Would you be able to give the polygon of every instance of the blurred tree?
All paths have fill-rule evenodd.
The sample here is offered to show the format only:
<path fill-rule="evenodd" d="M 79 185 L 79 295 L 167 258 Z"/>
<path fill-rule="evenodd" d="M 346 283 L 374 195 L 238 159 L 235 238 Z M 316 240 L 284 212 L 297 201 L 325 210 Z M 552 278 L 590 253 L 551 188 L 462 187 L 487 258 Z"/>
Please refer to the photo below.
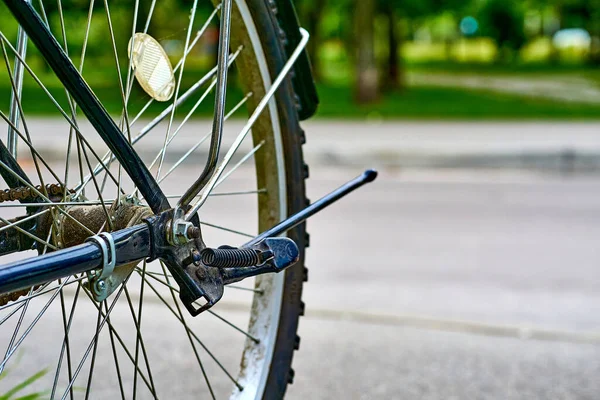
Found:
<path fill-rule="evenodd" d="M 354 3 L 354 39 L 356 48 L 355 69 L 356 67 L 354 92 L 356 101 L 360 104 L 372 103 L 378 100 L 379 96 L 379 90 L 378 71 L 376 63 L 374 47 L 374 24 L 376 5 L 376 0 L 356 0 Z"/>
<path fill-rule="evenodd" d="M 387 19 L 387 42 L 388 54 L 383 75 L 382 86 L 384 90 L 402 90 L 404 87 L 404 69 L 401 60 L 401 51 L 402 33 L 399 25 L 400 21 L 398 17 L 398 1 L 383 1 L 379 8 Z"/>
<path fill-rule="evenodd" d="M 600 0 L 557 0 L 556 4 L 561 21 L 561 28 L 583 28 L 592 36 L 592 40 L 589 59 L 592 64 L 600 65 Z"/>
<path fill-rule="evenodd" d="M 388 56 L 385 65 L 382 83 L 385 88 L 393 90 L 402 90 L 405 86 L 405 80 L 404 67 L 402 61 L 403 30 L 400 25 L 403 20 L 409 21 L 433 15 L 438 14 L 444 11 L 457 11 L 465 7 L 468 1 L 460 0 L 379 0 L 379 12 L 383 14 L 388 20 L 387 29 L 387 42 Z"/>
<path fill-rule="evenodd" d="M 524 14 L 520 3 L 515 0 L 488 0 L 483 6 L 480 12 L 480 19 L 481 33 L 494 39 L 498 47 L 497 62 L 506 62 L 511 60 L 514 53 L 518 50 L 525 44 L 526 40 L 524 29 Z"/>
<path fill-rule="evenodd" d="M 321 29 L 324 13 L 328 7 L 327 0 L 299 0 L 295 2 L 301 24 L 311 33 L 311 39 L 307 45 L 307 51 L 312 64 L 312 69 L 315 80 L 320 80 L 321 76 L 320 63 L 319 64 L 318 54 L 319 46 L 322 41 Z"/>

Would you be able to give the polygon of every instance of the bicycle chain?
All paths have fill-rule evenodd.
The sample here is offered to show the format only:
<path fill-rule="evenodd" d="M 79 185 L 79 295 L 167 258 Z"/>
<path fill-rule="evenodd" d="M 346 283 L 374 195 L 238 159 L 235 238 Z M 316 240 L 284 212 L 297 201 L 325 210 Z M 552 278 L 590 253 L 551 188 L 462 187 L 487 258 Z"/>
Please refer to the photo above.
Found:
<path fill-rule="evenodd" d="M 34 200 L 41 197 L 39 194 L 30 187 L 19 187 L 17 188 L 0 190 L 0 204 L 7 201 L 28 200 Z M 31 288 L 27 288 L 25 289 L 3 294 L 0 295 L 0 306 L 3 306 L 10 302 L 18 300 L 19 298 L 28 294 Z M 45 184 L 45 191 L 48 197 L 52 196 L 53 197 L 64 194 L 64 187 L 59 184 Z M 41 185 L 38 185 L 34 188 L 40 193 L 44 193 L 43 189 Z M 69 190 L 69 193 L 74 193 L 74 190 Z M 33 288 L 35 290 L 40 286 L 37 286 Z"/>
<path fill-rule="evenodd" d="M 21 187 L 10 189 L 6 189 L 0 192 L 0 203 L 7 201 L 26 200 L 33 200 L 42 197 L 36 192 L 43 193 L 42 186 L 38 185 L 34 188 L 38 191 L 34 191 L 31 187 Z M 46 192 L 48 196 L 55 196 L 64 194 L 64 187 L 59 184 L 46 184 L 45 186 Z M 74 190 L 69 190 L 69 193 L 74 193 Z"/>

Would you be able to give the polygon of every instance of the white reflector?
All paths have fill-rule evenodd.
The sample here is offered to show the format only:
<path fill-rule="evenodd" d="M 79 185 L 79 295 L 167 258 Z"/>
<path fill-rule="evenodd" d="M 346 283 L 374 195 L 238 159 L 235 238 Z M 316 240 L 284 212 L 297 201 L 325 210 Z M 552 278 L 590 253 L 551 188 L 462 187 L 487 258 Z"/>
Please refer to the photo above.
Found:
<path fill-rule="evenodd" d="M 172 66 L 168 57 L 161 45 L 153 38 L 150 35 L 142 33 L 136 33 L 129 43 L 128 47 L 131 60 L 131 65 L 135 72 L 135 76 L 138 82 L 145 92 L 157 101 L 167 101 L 172 97 L 175 87 L 175 79 Z"/>

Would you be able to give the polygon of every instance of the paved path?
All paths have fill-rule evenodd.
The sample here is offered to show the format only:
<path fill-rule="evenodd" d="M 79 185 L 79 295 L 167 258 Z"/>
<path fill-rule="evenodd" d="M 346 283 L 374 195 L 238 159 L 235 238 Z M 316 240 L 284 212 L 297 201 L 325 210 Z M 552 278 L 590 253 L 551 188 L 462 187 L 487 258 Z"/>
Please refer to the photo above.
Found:
<path fill-rule="evenodd" d="M 441 167 L 448 168 L 512 168 L 541 169 L 577 168 L 600 171 L 600 123 L 594 122 L 575 123 L 558 122 L 375 122 L 313 120 L 302 124 L 307 133 L 306 158 L 311 164 L 353 166 L 369 165 L 390 167 L 423 168 Z M 34 144 L 44 149 L 49 158 L 63 159 L 69 131 L 61 120 L 41 119 L 29 122 Z M 185 126 L 169 147 L 166 157 L 173 162 L 183 155 L 204 135 L 211 131 L 211 121 L 199 120 Z M 135 148 L 147 159 L 152 159 L 163 142 L 166 125 L 162 125 L 140 142 Z M 224 148 L 228 146 L 242 126 L 242 121 L 231 121 L 226 124 Z M 89 124 L 82 124 L 82 130 L 90 141 L 98 148 L 103 148 L 99 139 Z M 242 145 L 242 150 L 248 151 L 251 145 L 248 141 Z M 206 145 L 197 152 L 202 155 L 208 149 Z M 145 124 L 139 123 L 138 130 Z"/>
<path fill-rule="evenodd" d="M 392 168 L 381 155 L 383 151 L 419 150 L 451 154 L 535 150 L 556 151 L 567 148 L 600 153 L 599 124 L 526 124 L 410 123 L 373 125 L 318 121 L 305 124 L 308 133 L 307 158 L 312 162 L 308 196 L 314 200 L 370 165 L 384 165 L 380 180 L 312 219 L 309 224 L 312 245 L 307 258 L 311 278 L 305 289 L 307 312 L 300 325 L 301 349 L 295 358 L 296 380 L 289 393 L 290 399 L 504 398 L 595 399 L 600 390 L 600 283 L 598 241 L 600 234 L 600 180 L 593 176 L 566 176 L 519 171 L 416 170 Z M 158 386 L 173 388 L 173 398 L 186 399 L 206 395 L 206 388 L 190 356 L 188 340 L 183 334 L 168 339 L 160 332 L 173 316 L 156 301 L 145 308 L 144 315 L 152 315 L 143 326 L 147 341 L 153 343 L 150 357 L 159 361 L 155 371 Z M 228 341 L 232 329 L 213 318 L 195 320 L 203 337 L 230 369 L 239 363 L 237 348 Z M 61 337 L 57 319 L 43 319 L 20 357 L 21 368 L 30 372 L 55 362 L 32 357 L 52 339 Z M 213 208 L 207 203 L 205 214 L 212 221 L 253 231 L 253 222 L 236 212 L 237 204 L 224 198 Z M 240 311 L 245 298 L 230 293 L 217 308 L 218 312 L 243 326 L 246 317 Z M 50 152 L 61 130 L 53 121 L 39 121 L 32 129 Z M 206 365 L 218 393 L 228 393 L 229 381 L 210 360 Z M 101 383 L 111 382 L 114 366 L 100 363 L 95 398 L 105 398 Z M 241 168 L 222 188 L 248 188 L 249 171 Z M 208 124 L 199 121 L 182 134 L 181 148 L 187 147 Z M 129 322 L 129 309 L 122 303 L 112 322 Z M 95 311 L 83 312 L 83 324 L 92 330 L 97 320 Z M 0 393 L 10 383 L 26 377 L 13 370 L 10 380 L 0 381 Z M 89 330 L 73 347 L 82 351 L 89 342 Z M 182 180 L 169 180 L 168 192 L 181 191 Z M 222 239 L 212 230 L 209 243 L 219 243 Z M 181 176 L 191 176 L 198 171 L 184 170 Z M 338 160 L 326 151 L 349 157 Z M 189 376 L 177 372 L 190 367 Z"/>
<path fill-rule="evenodd" d="M 306 314 L 300 323 L 301 347 L 295 358 L 296 379 L 288 394 L 290 399 L 333 399 L 471 398 L 484 399 L 595 399 L 600 391 L 600 277 L 597 239 L 600 235 L 600 180 L 593 178 L 540 177 L 532 174 L 422 171 L 416 172 L 383 170 L 380 180 L 313 218 L 309 223 L 312 244 L 307 255 L 311 278 L 305 288 Z M 144 332 L 152 360 L 161 360 L 153 370 L 159 387 L 171 386 L 174 399 L 189 399 L 208 396 L 198 369 L 191 361 L 188 340 L 183 334 L 167 338 L 161 332 L 173 317 L 157 300 L 145 307 Z M 234 368 L 239 361 L 229 341 L 231 329 L 210 316 L 195 320 L 201 336 L 228 368 Z M 314 200 L 359 171 L 313 166 L 308 193 Z M 29 357 L 54 337 L 59 337 L 61 328 L 55 320 L 45 319 L 32 333 L 33 341 L 23 351 L 21 366 L 39 369 L 44 360 Z M 221 203 L 220 212 L 208 208 L 204 215 L 227 225 L 240 220 L 251 229 L 252 223 L 236 213 L 234 203 Z M 242 298 L 228 295 L 215 310 L 243 327 Z M 106 398 L 102 386 L 110 384 L 114 366 L 99 360 L 95 398 Z M 205 363 L 217 393 L 227 394 L 229 381 L 209 358 Z M 131 320 L 125 303 L 113 317 L 114 324 Z M 229 183 L 236 187 L 249 179 L 247 170 L 240 170 Z M 81 318 L 87 318 L 89 330 L 95 326 L 95 314 L 92 309 Z M 106 334 L 101 355 L 110 352 Z M 71 344 L 81 350 L 88 342 L 84 340 Z M 189 366 L 189 376 L 177 372 Z M 218 241 L 211 230 L 210 243 Z"/>
<path fill-rule="evenodd" d="M 600 391 L 596 377 L 600 370 L 600 256 L 596 243 L 600 233 L 600 180 L 542 178 L 525 175 L 387 172 L 376 183 L 314 218 L 309 225 L 313 243 L 308 256 L 311 278 L 306 288 L 307 318 L 301 323 L 302 349 L 297 358 L 297 386 L 289 393 L 292 399 L 312 398 L 385 399 L 421 398 L 426 399 L 595 399 Z M 316 169 L 310 188 L 313 197 L 344 175 L 337 171 Z"/>
<path fill-rule="evenodd" d="M 408 80 L 410 84 L 422 86 L 437 86 L 473 89 L 520 95 L 526 97 L 530 97 L 580 103 L 596 104 L 600 103 L 600 88 L 595 80 L 583 77 L 547 74 L 535 75 L 523 75 L 513 74 L 509 75 L 493 74 L 459 74 L 432 72 L 413 72 L 408 74 Z"/>

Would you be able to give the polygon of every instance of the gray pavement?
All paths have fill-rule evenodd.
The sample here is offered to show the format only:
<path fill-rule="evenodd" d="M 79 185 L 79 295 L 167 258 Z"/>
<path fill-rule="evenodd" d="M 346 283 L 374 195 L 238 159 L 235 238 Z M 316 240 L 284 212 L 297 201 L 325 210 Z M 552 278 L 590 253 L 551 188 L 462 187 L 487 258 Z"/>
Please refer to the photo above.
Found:
<path fill-rule="evenodd" d="M 529 174 L 450 171 L 383 171 L 380 180 L 313 218 L 309 224 L 312 244 L 306 257 L 311 276 L 304 293 L 307 311 L 300 324 L 301 348 L 295 357 L 296 378 L 288 393 L 290 399 L 390 399 L 413 398 L 436 399 L 595 399 L 600 390 L 597 377 L 600 372 L 600 310 L 597 238 L 600 234 L 600 180 L 593 177 L 565 177 Z M 158 387 L 173 385 L 173 398 L 184 399 L 208 396 L 198 370 L 189 378 L 176 371 L 191 366 L 188 340 L 182 334 L 167 340 L 162 332 L 172 317 L 156 300 L 145 307 L 144 335 L 153 360 L 160 360 L 153 371 Z M 228 368 L 237 366 L 237 347 L 230 342 L 230 328 L 206 316 L 197 321 L 202 337 Z M 313 200 L 354 174 L 356 170 L 314 166 L 308 188 Z M 228 294 L 215 310 L 243 327 L 245 323 L 241 297 Z M 36 346 L 46 346 L 49 340 L 59 338 L 61 326 L 49 317 L 31 335 Z M 230 382 L 211 360 L 205 362 L 216 392 L 226 395 Z M 220 203 L 221 213 L 209 208 L 205 213 L 227 226 L 243 216 L 221 210 L 236 210 L 234 203 Z M 96 374 L 101 381 L 94 398 L 105 398 L 103 388 L 110 387 L 113 367 L 105 357 Z M 124 304 L 113 318 L 114 325 L 131 319 Z M 241 187 L 249 177 L 247 170 L 242 170 L 228 184 Z M 29 354 L 39 354 L 30 344 L 20 362 L 25 369 Z M 88 312 L 86 326 L 94 328 L 95 312 Z M 41 359 L 33 359 L 34 365 L 44 365 Z M 85 341 L 72 345 L 83 348 Z"/>
<path fill-rule="evenodd" d="M 423 171 L 417 172 L 383 172 L 381 180 L 316 217 L 309 223 L 313 244 L 308 255 L 311 278 L 306 288 L 307 318 L 301 322 L 302 348 L 296 359 L 297 385 L 290 390 L 290 398 L 407 399 L 596 399 L 600 390 L 598 382 L 600 342 L 600 274 L 598 270 L 600 254 L 595 243 L 600 234 L 600 183 L 597 179 L 484 173 Z M 312 197 L 325 190 L 326 183 L 342 179 L 342 171 L 316 169 L 309 185 Z"/>
<path fill-rule="evenodd" d="M 311 245 L 307 255 L 310 279 L 303 292 L 308 309 L 300 324 L 301 346 L 294 359 L 296 378 L 288 393 L 289 399 L 533 399 L 596 399 L 600 390 L 600 284 L 598 240 L 600 233 L 600 178 L 593 175 L 560 175 L 551 170 L 400 169 L 387 164 L 378 180 L 310 220 Z M 373 147 L 421 146 L 448 151 L 478 147 L 496 151 L 512 148 L 520 124 L 384 124 L 372 129 L 358 123 L 308 123 L 307 158 L 314 160 L 308 185 L 309 197 L 314 200 L 380 159 L 373 156 L 357 157 L 370 152 Z M 152 360 L 158 360 L 154 374 L 158 387 L 172 386 L 174 400 L 208 396 L 197 367 L 188 377 L 179 371 L 192 366 L 188 340 L 182 333 L 167 341 L 163 332 L 172 315 L 156 301 L 145 306 L 144 333 Z M 588 150 L 600 149 L 595 137 L 596 124 L 554 125 L 525 125 L 529 132 L 520 143 L 529 148 L 572 146 Z M 229 369 L 237 366 L 240 343 L 230 343 L 231 329 L 213 318 L 205 317 L 195 321 L 203 338 Z M 203 212 L 210 221 L 253 231 L 253 222 L 235 211 L 252 200 L 238 195 L 236 200 L 220 199 L 218 204 L 209 202 Z M 42 319 L 19 363 L 27 371 L 46 365 L 44 360 L 30 356 L 61 335 L 57 318 Z M 243 311 L 248 298 L 230 291 L 215 310 L 243 327 L 246 322 Z M 229 381 L 210 359 L 205 362 L 217 393 L 228 393 Z M 108 398 L 102 387 L 112 383 L 113 365 L 100 364 L 95 398 Z M 240 168 L 222 188 L 247 188 L 250 171 Z M 326 150 L 355 154 L 347 161 L 327 165 Z M 113 316 L 113 324 L 130 321 L 128 306 L 123 304 Z M 90 329 L 96 324 L 96 312 L 83 313 L 82 324 Z M 225 240 L 216 230 L 207 230 L 210 245 Z M 180 179 L 167 181 L 167 191 L 179 191 L 184 183 Z M 13 370 L 10 380 L 0 381 L 0 391 L 23 374 Z M 477 133 L 488 135 L 489 147 L 483 139 L 468 139 Z M 396 131 L 410 138 L 397 145 Z M 191 176 L 198 171 L 185 168 L 181 176 Z M 88 341 L 72 344 L 82 352 Z M 372 146 L 363 142 L 373 137 Z M 341 139 L 350 134 L 353 140 Z"/>
<path fill-rule="evenodd" d="M 572 170 L 600 171 L 600 122 L 457 122 L 435 121 L 424 122 L 344 121 L 332 121 L 314 120 L 302 124 L 308 135 L 306 158 L 311 165 L 360 166 L 367 164 L 391 168 L 502 168 L 540 170 L 560 170 L 568 172 Z M 51 119 L 39 119 L 28 122 L 36 145 L 44 148 L 48 158 L 63 159 L 69 129 L 62 120 Z M 168 160 L 175 161 L 188 151 L 199 139 L 211 129 L 211 121 L 199 120 L 185 126 L 171 143 L 167 154 Z M 135 146 L 146 159 L 153 159 L 157 146 L 163 143 L 167 124 L 163 124 Z M 232 142 L 243 123 L 233 119 L 225 125 L 224 146 Z M 96 148 L 103 148 L 102 143 L 89 124 L 81 123 L 81 129 Z M 149 121 L 142 121 L 134 126 L 133 133 L 137 132 Z M 250 143 L 243 143 L 242 150 L 250 150 Z M 207 145 L 198 149 L 198 155 L 207 150 Z"/>

